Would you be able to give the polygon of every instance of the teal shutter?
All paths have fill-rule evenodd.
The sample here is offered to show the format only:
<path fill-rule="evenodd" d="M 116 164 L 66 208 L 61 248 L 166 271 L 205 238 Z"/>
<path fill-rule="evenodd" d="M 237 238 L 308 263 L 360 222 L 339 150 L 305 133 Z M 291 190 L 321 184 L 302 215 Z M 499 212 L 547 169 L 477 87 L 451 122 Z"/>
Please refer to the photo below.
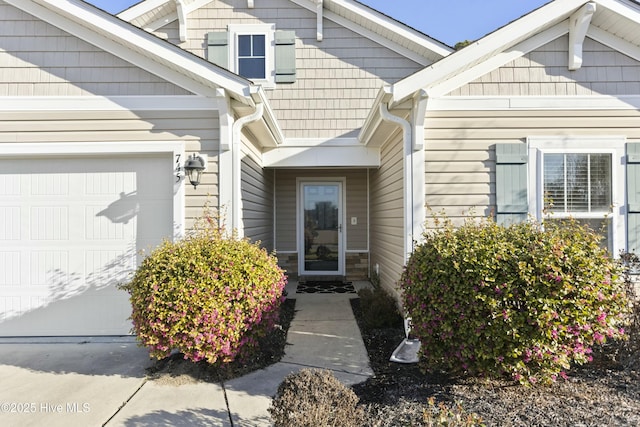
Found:
<path fill-rule="evenodd" d="M 229 47 L 229 33 L 226 31 L 218 31 L 214 32 L 207 33 L 208 60 L 217 65 L 224 68 L 229 69 L 229 55 L 228 51 Z"/>
<path fill-rule="evenodd" d="M 294 83 L 296 80 L 296 68 L 295 31 L 275 31 L 275 79 L 276 83 Z"/>
<path fill-rule="evenodd" d="M 526 221 L 528 216 L 527 169 L 527 164 L 528 160 L 526 144 L 518 143 L 500 143 L 496 145 L 496 221 L 500 224 L 506 225 L 512 223 Z"/>
<path fill-rule="evenodd" d="M 627 198 L 628 202 L 627 211 L 627 251 L 640 254 L 640 143 L 627 143 Z"/>

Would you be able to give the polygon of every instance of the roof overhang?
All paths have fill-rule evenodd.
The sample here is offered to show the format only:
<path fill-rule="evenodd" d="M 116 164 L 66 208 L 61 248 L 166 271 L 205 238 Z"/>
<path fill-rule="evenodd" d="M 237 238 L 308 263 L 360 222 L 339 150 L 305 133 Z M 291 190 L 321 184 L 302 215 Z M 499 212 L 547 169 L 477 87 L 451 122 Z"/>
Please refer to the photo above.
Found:
<path fill-rule="evenodd" d="M 417 91 L 425 90 L 429 97 L 436 98 L 445 95 L 455 89 L 557 38 L 573 31 L 580 32 L 584 31 L 586 36 L 614 48 L 632 57 L 640 59 L 640 7 L 638 3 L 626 0 L 555 0 L 475 42 L 461 50 L 396 83 L 390 88 L 391 96 L 389 100 L 391 106 L 400 105 L 414 96 Z M 588 28 L 570 23 L 574 20 L 584 19 L 584 11 L 588 11 Z M 577 65 L 568 57 L 567 67 Z M 576 52 L 575 47 L 571 52 Z"/>
<path fill-rule="evenodd" d="M 353 0 L 290 0 L 291 2 L 316 14 L 318 18 L 318 40 L 322 40 L 322 19 L 330 20 L 370 39 L 422 65 L 428 65 L 454 52 L 452 48 L 365 5 Z M 179 19 L 178 9 L 174 0 L 146 0 L 122 12 L 117 16 L 148 31 L 155 31 L 164 26 Z M 188 14 L 214 0 L 184 0 L 183 13 Z"/>
<path fill-rule="evenodd" d="M 244 104 L 253 105 L 251 94 L 251 83 L 246 79 L 208 62 L 87 3 L 77 0 L 6 0 L 7 3 L 59 28 L 100 48 L 197 95 L 215 97 L 217 88 L 224 88 L 233 99 Z"/>

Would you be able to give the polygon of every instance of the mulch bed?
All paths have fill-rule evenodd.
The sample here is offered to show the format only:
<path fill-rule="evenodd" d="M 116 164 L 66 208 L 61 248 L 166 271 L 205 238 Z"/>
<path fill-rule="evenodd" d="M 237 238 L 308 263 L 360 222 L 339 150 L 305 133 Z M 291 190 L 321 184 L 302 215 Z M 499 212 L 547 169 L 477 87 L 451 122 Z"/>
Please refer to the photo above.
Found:
<path fill-rule="evenodd" d="M 250 373 L 267 367 L 280 361 L 285 353 L 287 333 L 291 322 L 295 315 L 295 299 L 286 299 L 281 305 L 279 322 L 274 329 L 258 341 L 258 349 L 249 356 L 224 365 L 211 365 L 203 361 L 195 363 L 184 359 L 183 353 L 176 353 L 164 359 L 157 361 L 154 365 L 147 369 L 147 377 L 162 384 L 176 385 L 201 381 L 208 382 L 218 382 L 240 377 Z"/>
<path fill-rule="evenodd" d="M 428 409 L 427 400 L 432 397 L 451 406 L 458 402 L 466 412 L 480 415 L 485 426 L 640 426 L 640 365 L 638 349 L 617 361 L 601 353 L 594 363 L 571 370 L 567 381 L 562 380 L 548 387 L 523 387 L 510 382 L 469 378 L 451 378 L 444 375 L 425 375 L 416 364 L 401 364 L 390 362 L 389 357 L 405 336 L 402 322 L 389 328 L 369 329 L 363 324 L 359 297 L 351 301 L 375 375 L 365 382 L 352 387 L 365 409 L 366 416 L 362 421 L 362 427 L 428 426 L 424 421 L 424 411 Z M 185 360 L 178 354 L 157 362 L 148 372 L 149 377 L 162 383 L 173 384 L 200 381 L 216 382 L 242 376 L 280 361 L 285 352 L 287 331 L 295 313 L 295 299 L 288 299 L 282 306 L 279 327 L 261 341 L 259 350 L 250 358 L 224 366 L 210 366 L 203 362 L 195 363 Z M 443 424 L 448 425 L 472 425 L 468 424 Z"/>
<path fill-rule="evenodd" d="M 424 411 L 428 409 L 427 400 L 431 397 L 452 407 L 454 403 L 459 403 L 466 412 L 480 415 L 485 426 L 640 426 L 640 373 L 636 350 L 634 358 L 628 358 L 622 363 L 600 354 L 594 363 L 569 371 L 569 380 L 562 380 L 550 386 L 523 387 L 512 382 L 471 378 L 450 378 L 444 375 L 426 375 L 414 364 L 400 364 L 389 362 L 389 356 L 404 337 L 403 325 L 399 323 L 396 327 L 381 329 L 367 329 L 363 322 L 358 321 L 375 376 L 364 383 L 352 387 L 366 409 L 367 416 L 362 425 L 372 427 L 419 426 L 424 425 Z M 357 320 L 363 319 L 358 299 L 353 299 L 352 306 Z"/>

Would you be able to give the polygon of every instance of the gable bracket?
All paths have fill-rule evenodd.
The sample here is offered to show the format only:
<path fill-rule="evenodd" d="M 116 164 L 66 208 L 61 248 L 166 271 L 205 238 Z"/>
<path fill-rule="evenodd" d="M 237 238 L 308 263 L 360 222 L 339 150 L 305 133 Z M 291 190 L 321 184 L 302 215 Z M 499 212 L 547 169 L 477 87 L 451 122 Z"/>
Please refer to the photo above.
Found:
<path fill-rule="evenodd" d="M 176 10 L 178 18 L 179 24 L 179 37 L 181 42 L 185 42 L 187 39 L 187 27 L 188 29 L 187 20 L 187 13 L 185 5 L 183 0 L 174 0 L 176 5 Z"/>
<path fill-rule="evenodd" d="M 572 71 L 581 68 L 583 60 L 583 43 L 591 22 L 592 17 L 596 10 L 596 4 L 593 2 L 589 2 L 584 5 L 577 11 L 571 15 L 569 23 L 569 48 L 568 69 Z"/>
<path fill-rule="evenodd" d="M 316 4 L 317 30 L 317 41 L 322 41 L 323 39 L 323 0 L 315 0 Z"/>
<path fill-rule="evenodd" d="M 251 9 L 254 8 L 254 0 L 248 0 L 248 4 L 247 7 Z"/>

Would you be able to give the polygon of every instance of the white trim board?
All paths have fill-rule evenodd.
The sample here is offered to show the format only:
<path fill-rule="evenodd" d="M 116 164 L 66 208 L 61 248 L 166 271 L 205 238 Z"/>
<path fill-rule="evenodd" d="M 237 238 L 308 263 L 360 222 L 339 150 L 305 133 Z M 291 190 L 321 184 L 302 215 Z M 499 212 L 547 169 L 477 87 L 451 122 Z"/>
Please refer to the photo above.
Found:
<path fill-rule="evenodd" d="M 190 110 L 220 110 L 219 98 L 181 95 L 177 96 L 115 96 L 109 97 L 75 96 L 68 97 L 60 96 L 46 96 L 20 97 L 16 96 L 0 97 L 0 111 L 119 111 L 142 110 L 167 110 L 171 111 Z"/>
<path fill-rule="evenodd" d="M 475 97 L 455 96 L 429 99 L 428 111 L 462 111 L 475 110 L 484 111 L 517 110 L 640 110 L 640 95 L 596 96 L 555 96 L 545 97 L 533 96 Z"/>
<path fill-rule="evenodd" d="M 289 147 L 283 146 L 267 151 L 263 155 L 263 167 L 269 167 L 294 168 L 305 167 L 325 167 L 376 168 L 380 167 L 380 152 L 378 148 L 372 148 L 359 145 L 361 146 L 330 146 L 308 147 L 299 146 Z"/>

